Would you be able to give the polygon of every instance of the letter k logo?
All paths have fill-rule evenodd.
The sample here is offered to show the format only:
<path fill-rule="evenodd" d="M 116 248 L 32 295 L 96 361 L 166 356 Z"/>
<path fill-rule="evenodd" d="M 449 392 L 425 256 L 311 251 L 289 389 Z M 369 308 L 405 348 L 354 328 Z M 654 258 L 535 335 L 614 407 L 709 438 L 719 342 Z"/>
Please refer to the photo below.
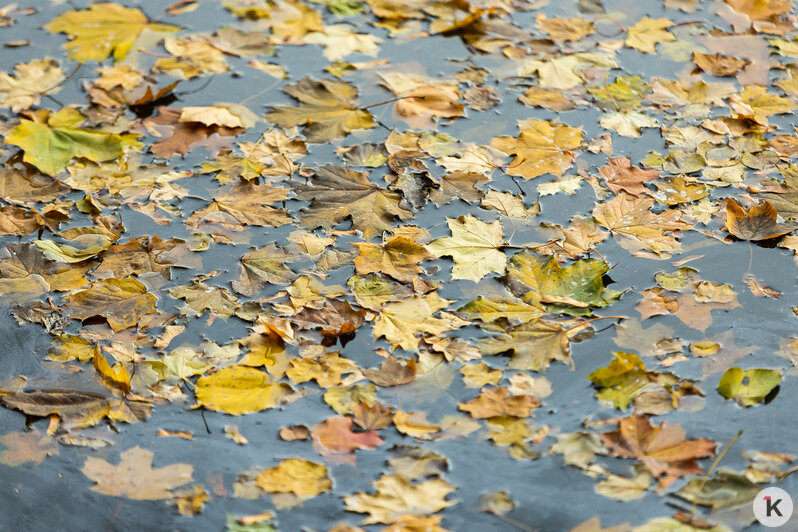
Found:
<path fill-rule="evenodd" d="M 781 512 L 778 508 L 779 503 L 781 503 L 783 499 L 776 499 L 774 503 L 771 496 L 767 496 L 763 498 L 766 502 L 766 514 L 769 518 L 774 512 L 777 516 L 781 517 L 783 516 Z"/>

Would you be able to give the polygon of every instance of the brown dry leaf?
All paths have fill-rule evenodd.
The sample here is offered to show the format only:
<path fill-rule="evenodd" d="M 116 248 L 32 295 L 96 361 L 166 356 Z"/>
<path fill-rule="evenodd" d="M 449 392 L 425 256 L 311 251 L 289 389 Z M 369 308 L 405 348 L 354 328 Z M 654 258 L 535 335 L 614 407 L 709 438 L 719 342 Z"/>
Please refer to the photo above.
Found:
<path fill-rule="evenodd" d="M 279 226 L 292 222 L 291 218 L 283 208 L 276 209 L 270 206 L 275 203 L 287 199 L 290 190 L 271 186 L 266 184 L 238 183 L 220 187 L 220 191 L 215 194 L 213 202 L 195 213 L 184 222 L 189 227 L 196 229 L 201 222 L 218 219 L 219 215 L 228 215 L 241 224 L 256 226 Z"/>
<path fill-rule="evenodd" d="M 694 62 L 698 68 L 715 76 L 732 76 L 736 74 L 750 62 L 746 60 L 741 60 L 734 57 L 727 56 L 720 54 L 706 54 L 698 52 L 693 52 Z"/>
<path fill-rule="evenodd" d="M 583 18 L 548 18 L 541 13 L 536 16 L 536 21 L 539 28 L 549 35 L 549 38 L 556 42 L 578 41 L 595 31 L 593 25 L 590 21 Z"/>
<path fill-rule="evenodd" d="M 355 433 L 352 429 L 352 418 L 341 416 L 326 419 L 323 423 L 312 426 L 311 433 L 315 446 L 327 451 L 351 453 L 358 449 L 374 449 L 384 442 L 375 430 L 369 430 Z"/>
<path fill-rule="evenodd" d="M 285 427 L 281 429 L 279 434 L 281 438 L 286 441 L 303 440 L 310 438 L 310 430 L 306 426 L 302 425 L 295 425 L 293 426 Z"/>
<path fill-rule="evenodd" d="M 154 453 L 136 446 L 125 451 L 120 454 L 120 461 L 118 465 L 114 465 L 102 459 L 88 456 L 81 470 L 84 475 L 96 483 L 91 489 L 96 492 L 111 496 L 124 497 L 136 500 L 155 500 L 172 498 L 173 494 L 169 490 L 184 485 L 192 480 L 193 467 L 189 464 L 179 463 L 159 468 L 152 468 Z"/>
<path fill-rule="evenodd" d="M 763 282 L 755 278 L 752 274 L 748 273 L 742 278 L 754 296 L 759 297 L 769 297 L 777 300 L 781 295 L 781 292 L 774 290 L 763 284 Z"/>
<path fill-rule="evenodd" d="M 303 134 L 309 143 L 325 143 L 337 138 L 344 138 L 353 130 L 373 128 L 376 124 L 371 114 L 367 111 L 356 107 L 358 89 L 346 82 L 327 80 L 318 81 L 306 77 L 296 83 L 285 86 L 284 91 L 299 101 L 300 105 L 296 107 L 276 106 L 265 117 L 267 121 L 276 123 L 284 127 L 304 125 Z"/>
<path fill-rule="evenodd" d="M 382 523 L 389 524 L 395 523 L 405 515 L 424 516 L 435 513 L 448 507 L 457 504 L 457 501 L 446 500 L 446 496 L 457 489 L 441 479 L 428 480 L 415 485 L 400 476 L 383 475 L 373 483 L 377 493 L 372 495 L 360 492 L 344 496 L 345 507 L 347 511 L 370 514 L 364 520 L 364 524 Z"/>
<path fill-rule="evenodd" d="M 50 202 L 69 192 L 69 187 L 56 179 L 29 169 L 23 169 L 12 167 L 0 168 L 0 197 L 7 202 L 15 205 L 32 207 L 38 202 Z"/>
<path fill-rule="evenodd" d="M 413 213 L 400 205 L 401 195 L 395 192 L 380 188 L 370 182 L 367 173 L 353 171 L 343 167 L 326 165 L 319 168 L 310 185 L 296 187 L 297 199 L 312 201 L 309 207 L 301 211 L 301 224 L 308 229 L 320 227 L 329 229 L 348 218 L 352 219 L 352 227 L 362 232 L 364 238 L 371 238 L 392 227 L 396 217 L 404 221 L 411 219 Z"/>
<path fill-rule="evenodd" d="M 410 282 L 415 276 L 423 271 L 418 263 L 435 258 L 433 254 L 429 253 L 425 248 L 402 236 L 389 239 L 385 244 L 381 245 L 365 242 L 352 244 L 359 249 L 359 255 L 355 259 L 356 272 L 359 276 L 374 272 L 383 273 L 405 283 Z"/>
<path fill-rule="evenodd" d="M 378 402 L 370 405 L 365 402 L 359 402 L 353 409 L 353 419 L 355 424 L 365 430 L 379 430 L 389 427 L 393 421 L 393 417 L 394 411 L 392 407 L 385 406 Z"/>
<path fill-rule="evenodd" d="M 64 298 L 65 303 L 70 311 L 70 317 L 77 319 L 84 319 L 96 316 L 103 316 L 115 332 L 137 325 L 144 315 L 156 312 L 155 303 L 157 298 L 148 292 L 145 285 L 132 277 L 122 279 L 102 279 L 94 282 L 90 288 L 69 295 Z"/>
<path fill-rule="evenodd" d="M 46 457 L 60 454 L 58 443 L 48 435 L 35 429 L 27 432 L 10 432 L 0 437 L 0 441 L 6 448 L 0 452 L 0 463 L 4 464 L 10 467 L 15 467 L 29 462 L 35 465 L 39 465 Z"/>
<path fill-rule="evenodd" d="M 420 129 L 430 129 L 435 126 L 437 118 L 454 118 L 464 116 L 463 104 L 453 102 L 458 99 L 459 95 L 455 89 L 449 87 L 425 85 L 418 87 L 406 94 L 402 94 L 402 99 L 396 102 L 395 111 L 398 116 L 412 127 Z"/>
<path fill-rule="evenodd" d="M 732 198 L 726 198 L 726 230 L 734 236 L 743 240 L 759 241 L 777 237 L 787 234 L 798 228 L 798 224 L 788 222 L 784 223 L 778 223 L 778 213 L 769 201 L 764 201 L 748 210 L 744 208 Z"/>
<path fill-rule="evenodd" d="M 174 238 L 167 240 L 160 239 L 156 234 L 151 237 L 144 236 L 132 239 L 128 243 L 112 245 L 103 255 L 101 264 L 93 271 L 94 275 L 109 274 L 116 278 L 120 278 L 152 272 L 163 274 L 168 278 L 171 266 L 197 269 L 201 269 L 202 262 L 199 256 L 189 251 L 188 246 L 185 241 Z"/>
<path fill-rule="evenodd" d="M 572 363 L 570 352 L 569 332 L 556 322 L 542 319 L 538 319 L 510 329 L 506 333 L 495 337 L 479 340 L 480 351 L 485 355 L 496 355 L 507 352 L 513 352 L 513 357 L 508 365 L 510 369 L 541 371 L 545 370 L 553 360 L 558 360 L 564 363 Z"/>
<path fill-rule="evenodd" d="M 179 121 L 181 110 L 172 108 L 160 107 L 158 116 L 150 120 L 154 126 L 164 126 L 171 133 L 152 145 L 150 150 L 155 156 L 168 159 L 176 155 L 185 155 L 199 146 L 204 146 L 211 152 L 217 152 L 222 146 L 231 146 L 234 136 L 245 132 L 244 128 L 230 128 L 219 126 L 206 126 L 198 123 L 184 122 Z"/>
<path fill-rule="evenodd" d="M 611 231 L 613 235 L 620 237 L 619 244 L 629 251 L 647 250 L 659 256 L 681 250 L 681 246 L 676 237 L 679 231 L 691 229 L 692 225 L 681 221 L 682 212 L 671 208 L 657 215 L 651 211 L 655 201 L 649 198 L 637 197 L 621 192 L 611 200 L 597 205 L 592 212 L 594 218 L 599 225 Z"/>
<path fill-rule="evenodd" d="M 502 378 L 502 371 L 498 369 L 493 369 L 482 361 L 476 365 L 465 365 L 460 370 L 463 376 L 464 385 L 468 388 L 482 388 L 483 386 L 490 385 L 496 386 Z"/>
<path fill-rule="evenodd" d="M 186 303 L 180 310 L 184 315 L 198 317 L 208 310 L 221 318 L 226 319 L 233 315 L 238 307 L 238 301 L 234 295 L 225 288 L 194 282 L 190 285 L 177 287 L 169 290 L 170 297 L 185 299 Z"/>
<path fill-rule="evenodd" d="M 297 274 L 285 266 L 285 262 L 293 262 L 300 260 L 299 256 L 289 253 L 272 242 L 266 246 L 258 249 L 250 249 L 240 260 L 240 277 L 231 283 L 232 288 L 237 292 L 248 297 L 254 296 L 268 284 L 289 284 L 297 278 Z"/>
<path fill-rule="evenodd" d="M 40 215 L 34 211 L 26 208 L 13 206 L 4 206 L 0 208 L 0 235 L 12 235 L 21 236 L 29 234 L 41 229 L 44 225 L 44 221 Z"/>
<path fill-rule="evenodd" d="M 77 289 L 90 283 L 84 275 L 93 267 L 93 263 L 89 261 L 71 264 L 48 259 L 36 245 L 26 244 L 16 244 L 8 243 L 5 249 L 8 258 L 0 258 L 0 282 L 12 279 L 22 279 L 40 277 L 51 291 L 65 291 Z"/>
<path fill-rule="evenodd" d="M 104 396 L 83 392 L 61 391 L 17 391 L 4 395 L 0 395 L 0 401 L 5 407 L 18 410 L 30 416 L 45 417 L 56 414 L 60 419 L 62 428 L 66 430 L 73 427 L 78 428 L 90 427 L 102 420 L 109 413 L 111 406 L 108 400 Z"/>
<path fill-rule="evenodd" d="M 635 308 L 641 315 L 641 321 L 654 316 L 660 315 L 675 314 L 679 309 L 679 305 L 678 298 L 670 296 L 661 287 L 653 287 L 655 288 L 645 290 L 640 293 L 644 299 L 640 301 Z"/>
<path fill-rule="evenodd" d="M 662 424 L 655 426 L 651 424 L 648 415 L 634 414 L 619 421 L 619 430 L 600 434 L 604 443 L 608 448 L 610 456 L 640 460 L 658 481 L 659 491 L 663 490 L 681 477 L 704 472 L 696 463 L 696 459 L 709 457 L 715 454 L 716 445 L 713 441 L 705 439 L 685 440 L 686 430 L 677 424 Z"/>
<path fill-rule="evenodd" d="M 609 189 L 617 194 L 622 190 L 630 194 L 638 196 L 649 191 L 643 184 L 658 178 L 660 174 L 658 170 L 654 169 L 645 170 L 640 168 L 631 166 L 629 158 L 623 157 L 621 158 L 610 158 L 607 165 L 598 169 L 599 173 L 605 181 Z"/>
<path fill-rule="evenodd" d="M 321 308 L 306 308 L 296 314 L 292 320 L 294 325 L 300 330 L 308 330 L 321 329 L 322 338 L 322 344 L 326 346 L 335 344 L 337 339 L 341 341 L 342 345 L 349 341 L 356 330 L 365 322 L 366 310 L 354 310 L 348 302 L 334 299 L 325 301 Z"/>
<path fill-rule="evenodd" d="M 427 413 L 423 411 L 418 411 L 406 413 L 401 410 L 397 410 L 392 419 L 393 424 L 398 432 L 408 435 L 420 440 L 428 440 L 433 439 L 435 434 L 441 430 L 441 425 L 431 422 L 427 418 Z"/>
<path fill-rule="evenodd" d="M 235 129 L 236 128 L 248 128 L 253 127 L 260 118 L 244 106 L 239 104 L 229 104 L 217 104 L 213 106 L 202 106 L 184 107 L 180 109 L 181 113 L 178 121 L 182 123 L 189 122 L 198 122 L 208 126 L 217 126 Z"/>
<path fill-rule="evenodd" d="M 488 418 L 496 416 L 506 416 L 529 417 L 534 409 L 540 406 L 540 401 L 536 398 L 529 395 L 511 396 L 507 387 L 500 387 L 496 388 L 484 390 L 480 396 L 468 402 L 460 403 L 459 409 L 470 413 L 473 418 Z"/>
<path fill-rule="evenodd" d="M 355 373 L 359 371 L 358 366 L 351 359 L 340 357 L 338 352 L 324 354 L 317 359 L 309 358 L 297 358 L 290 361 L 291 366 L 286 372 L 286 374 L 292 382 L 299 383 L 307 382 L 314 379 L 320 386 L 325 388 L 338 385 L 344 373 Z"/>
<path fill-rule="evenodd" d="M 440 299 L 435 293 L 434 298 L 429 295 L 422 297 L 416 296 L 400 301 L 384 305 L 375 322 L 372 332 L 376 340 L 383 336 L 391 343 L 392 348 L 400 347 L 406 350 L 412 351 L 418 348 L 419 341 L 418 334 L 425 333 L 433 335 L 441 335 L 447 331 L 469 324 L 453 315 L 444 314 L 445 317 L 437 318 L 432 315 L 450 302 Z"/>
<path fill-rule="evenodd" d="M 405 360 L 395 357 L 390 357 L 381 364 L 380 370 L 368 369 L 362 370 L 363 374 L 371 381 L 377 385 L 383 387 L 395 386 L 409 383 L 414 381 L 416 376 L 416 363 L 414 359 Z"/>

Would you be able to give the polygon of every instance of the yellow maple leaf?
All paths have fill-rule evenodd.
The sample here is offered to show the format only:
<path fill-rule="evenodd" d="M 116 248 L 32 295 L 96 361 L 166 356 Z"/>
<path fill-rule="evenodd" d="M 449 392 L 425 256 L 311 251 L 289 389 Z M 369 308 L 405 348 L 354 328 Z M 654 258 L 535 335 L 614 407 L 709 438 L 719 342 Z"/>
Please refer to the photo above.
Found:
<path fill-rule="evenodd" d="M 41 94 L 52 93 L 59 91 L 58 83 L 63 77 L 63 70 L 58 66 L 58 61 L 48 58 L 17 64 L 15 68 L 15 75 L 12 76 L 4 72 L 0 72 L 0 94 L 3 98 L 0 105 L 10 108 L 14 113 L 27 109 L 39 103 Z"/>
<path fill-rule="evenodd" d="M 572 166 L 575 156 L 572 150 L 578 148 L 582 141 L 582 129 L 535 119 L 519 120 L 519 127 L 521 131 L 518 137 L 497 137 L 492 140 L 491 146 L 507 154 L 516 156 L 508 167 L 507 173 L 529 179 L 548 173 L 560 176 Z"/>
<path fill-rule="evenodd" d="M 749 85 L 738 95 L 733 95 L 729 100 L 733 118 L 749 118 L 762 125 L 768 125 L 768 116 L 774 114 L 786 114 L 791 113 L 796 106 L 792 99 L 780 97 L 774 94 L 767 92 L 767 88 L 756 85 Z"/>
<path fill-rule="evenodd" d="M 303 498 L 311 498 L 323 492 L 332 492 L 332 483 L 328 476 L 327 467 L 322 464 L 300 459 L 290 458 L 282 461 L 278 466 L 262 471 L 256 478 L 257 485 L 267 493 L 292 493 Z"/>
<path fill-rule="evenodd" d="M 49 31 L 55 33 L 68 33 L 73 39 L 65 45 L 69 58 L 76 61 L 103 61 L 113 54 L 115 61 L 120 61 L 126 57 L 139 35 L 146 29 L 156 32 L 176 32 L 180 27 L 152 22 L 138 9 L 128 8 L 117 4 L 107 3 L 95 3 L 86 10 L 74 10 L 63 13 L 43 27 Z"/>
<path fill-rule="evenodd" d="M 403 282 L 410 282 L 422 269 L 417 265 L 423 261 L 435 257 L 423 247 L 404 237 L 393 237 L 383 245 L 364 242 L 352 244 L 359 249 L 359 255 L 355 259 L 356 273 L 360 275 L 376 272 L 383 273 Z"/>
<path fill-rule="evenodd" d="M 273 383 L 268 374 L 254 368 L 238 366 L 233 366 L 223 369 L 213 374 L 199 378 L 195 392 L 198 406 L 203 406 L 212 410 L 225 412 L 234 415 L 256 412 L 277 406 L 285 393 L 290 389 L 286 384 Z"/>
<path fill-rule="evenodd" d="M 373 482 L 377 494 L 371 494 L 359 492 L 352 495 L 343 496 L 347 511 L 370 514 L 364 519 L 364 524 L 382 523 L 390 524 L 407 515 L 423 516 L 435 513 L 457 503 L 456 501 L 446 500 L 446 496 L 456 489 L 440 478 L 413 484 L 402 477 L 383 474 L 379 479 Z"/>
<path fill-rule="evenodd" d="M 598 205 L 592 211 L 593 217 L 599 225 L 611 231 L 613 235 L 620 237 L 619 244 L 626 249 L 633 252 L 643 249 L 661 255 L 678 251 L 681 247 L 674 233 L 676 231 L 691 229 L 692 225 L 681 221 L 682 212 L 678 210 L 670 209 L 658 214 L 651 212 L 654 203 L 653 199 L 632 196 L 622 192 L 611 200 Z"/>
<path fill-rule="evenodd" d="M 674 23 L 666 18 L 653 19 L 647 16 L 645 16 L 628 29 L 627 38 L 625 42 L 626 45 L 645 53 L 656 53 L 655 45 L 662 42 L 675 41 L 676 37 L 666 30 Z"/>
<path fill-rule="evenodd" d="M 504 273 L 507 261 L 506 255 L 499 249 L 503 243 L 503 228 L 499 220 L 490 223 L 486 223 L 470 215 L 453 219 L 446 219 L 453 236 L 437 239 L 426 246 L 428 250 L 437 256 L 451 256 L 455 263 L 452 272 L 452 279 L 467 279 L 477 282 L 489 273 Z"/>
<path fill-rule="evenodd" d="M 383 336 L 391 343 L 393 348 L 400 347 L 407 350 L 414 350 L 418 348 L 419 339 L 417 335 L 423 333 L 439 335 L 454 328 L 460 327 L 468 323 L 453 316 L 448 319 L 434 317 L 433 314 L 451 302 L 440 298 L 436 295 L 428 295 L 423 297 L 418 296 L 385 305 L 376 319 L 373 329 L 374 338 L 377 339 Z"/>

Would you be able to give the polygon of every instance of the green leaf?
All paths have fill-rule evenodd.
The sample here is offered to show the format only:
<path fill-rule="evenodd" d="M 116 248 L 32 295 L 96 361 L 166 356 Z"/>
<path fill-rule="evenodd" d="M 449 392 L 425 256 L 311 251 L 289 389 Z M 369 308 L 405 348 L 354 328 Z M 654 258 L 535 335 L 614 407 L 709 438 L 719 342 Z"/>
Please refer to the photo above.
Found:
<path fill-rule="evenodd" d="M 121 135 L 69 127 L 51 127 L 42 123 L 24 119 L 5 137 L 5 142 L 20 147 L 24 152 L 23 160 L 35 166 L 44 173 L 52 176 L 64 169 L 73 157 L 83 157 L 95 162 L 109 161 L 123 155 L 123 147 L 136 145 L 136 134 Z"/>
<path fill-rule="evenodd" d="M 779 385 L 782 379 L 780 371 L 767 369 L 755 369 L 743 370 L 738 367 L 732 367 L 723 374 L 718 385 L 718 392 L 727 399 L 734 399 L 739 405 L 747 407 L 760 403 L 775 387 Z"/>
<path fill-rule="evenodd" d="M 714 477 L 709 479 L 694 478 L 678 492 L 678 496 L 692 503 L 716 509 L 748 505 L 762 488 L 743 475 L 728 471 L 718 471 Z"/>
<path fill-rule="evenodd" d="M 589 314 L 589 307 L 604 307 L 619 296 L 618 292 L 605 289 L 602 277 L 609 269 L 606 263 L 597 259 L 582 259 L 562 268 L 554 258 L 540 256 L 527 252 L 521 252 L 512 257 L 508 270 L 508 284 L 513 292 L 531 305 L 549 304 L 548 310 L 576 315 Z"/>

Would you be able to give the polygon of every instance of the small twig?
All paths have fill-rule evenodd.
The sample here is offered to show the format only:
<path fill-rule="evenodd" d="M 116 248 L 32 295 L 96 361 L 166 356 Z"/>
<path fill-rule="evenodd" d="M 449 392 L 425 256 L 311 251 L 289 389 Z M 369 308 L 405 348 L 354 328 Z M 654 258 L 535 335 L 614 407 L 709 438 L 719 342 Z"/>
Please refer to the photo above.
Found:
<path fill-rule="evenodd" d="M 627 31 L 618 21 L 611 17 L 607 15 L 598 15 L 593 21 L 594 25 L 598 20 L 607 19 L 614 23 L 620 30 L 620 33 L 613 35 L 605 34 L 596 28 L 596 32 L 603 37 L 611 38 L 619 36 L 622 33 L 626 33 Z"/>
<path fill-rule="evenodd" d="M 516 168 L 522 165 L 527 160 L 525 156 L 523 156 L 517 159 L 519 160 L 515 164 L 509 165 L 499 165 L 492 164 L 490 165 L 494 168 L 498 168 L 503 170 L 506 169 L 511 169 Z"/>
<path fill-rule="evenodd" d="M 742 428 L 733 439 L 729 443 L 726 447 L 715 459 L 706 473 L 700 481 L 697 496 L 700 496 L 710 476 L 716 467 L 726 454 L 741 436 L 743 432 Z M 696 508 L 698 499 L 696 498 L 693 502 L 691 510 L 691 516 L 695 516 Z"/>
<path fill-rule="evenodd" d="M 357 108 L 357 110 L 366 110 L 375 107 L 384 105 L 395 102 L 400 100 L 416 98 L 420 98 L 421 97 L 409 95 L 411 96 L 402 96 L 393 98 L 379 102 L 371 104 Z"/>
<path fill-rule="evenodd" d="M 174 93 L 178 96 L 182 96 L 199 92 L 203 90 L 212 82 L 214 78 L 213 77 L 209 77 L 199 88 L 191 90 L 179 92 L 180 93 Z"/>
<path fill-rule="evenodd" d="M 254 94 L 240 102 L 241 105 L 244 105 L 251 100 L 268 92 L 274 88 L 283 81 L 283 79 L 279 79 L 272 84 L 268 86 L 259 92 Z"/>
<path fill-rule="evenodd" d="M 629 318 L 626 316 L 603 316 L 599 317 L 595 317 L 581 322 L 563 331 L 566 334 L 575 329 L 584 327 L 586 325 L 593 322 L 604 319 L 616 319 L 621 320 Z"/>
<path fill-rule="evenodd" d="M 207 421 L 205 417 L 205 412 L 204 414 L 205 409 L 203 408 L 200 409 L 202 419 L 204 423 L 206 430 L 208 434 L 211 434 L 211 431 L 208 425 Z"/>
<path fill-rule="evenodd" d="M 51 91 L 59 87 L 65 83 L 75 75 L 80 69 L 84 63 L 80 61 L 70 74 L 61 80 L 45 90 L 40 92 L 41 95 L 46 95 Z"/>
<path fill-rule="evenodd" d="M 523 523 L 512 518 L 507 516 L 501 515 L 495 512 L 490 512 L 491 514 L 504 521 L 518 528 L 527 532 L 536 532 L 535 529 Z"/>
<path fill-rule="evenodd" d="M 599 256 L 600 260 L 601 259 L 609 268 L 610 266 L 609 262 L 605 259 L 603 255 L 599 253 L 596 249 L 592 249 L 587 252 L 589 253 L 594 253 Z"/>

